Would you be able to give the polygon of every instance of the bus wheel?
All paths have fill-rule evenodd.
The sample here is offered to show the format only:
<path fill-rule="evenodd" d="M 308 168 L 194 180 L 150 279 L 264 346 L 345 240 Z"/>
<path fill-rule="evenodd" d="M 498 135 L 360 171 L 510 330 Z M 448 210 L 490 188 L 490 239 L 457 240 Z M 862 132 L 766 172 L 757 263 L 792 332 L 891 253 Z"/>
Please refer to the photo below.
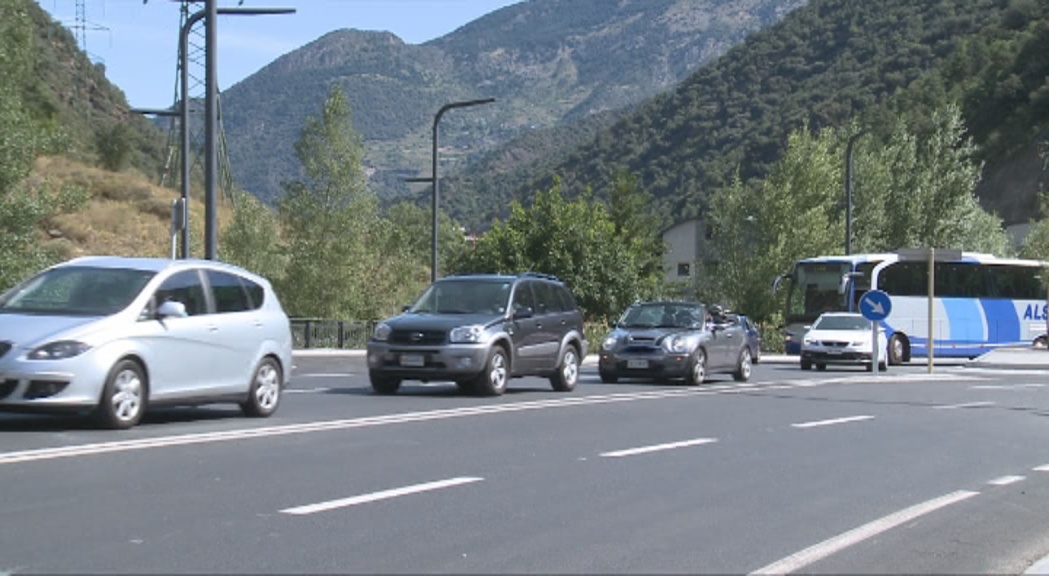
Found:
<path fill-rule="evenodd" d="M 906 348 L 906 344 L 903 337 L 895 333 L 890 339 L 888 345 L 888 363 L 891 365 L 901 365 L 905 356 Z"/>

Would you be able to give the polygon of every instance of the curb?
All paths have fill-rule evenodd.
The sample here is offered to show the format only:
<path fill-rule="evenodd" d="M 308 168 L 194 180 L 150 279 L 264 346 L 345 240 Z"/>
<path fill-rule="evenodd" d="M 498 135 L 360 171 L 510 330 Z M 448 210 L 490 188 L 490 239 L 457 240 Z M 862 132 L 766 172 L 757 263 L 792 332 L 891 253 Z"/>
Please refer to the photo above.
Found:
<path fill-rule="evenodd" d="M 1029 575 L 1049 575 L 1049 555 L 1047 555 L 1030 566 L 1027 570 L 1022 573 L 1026 576 Z"/>

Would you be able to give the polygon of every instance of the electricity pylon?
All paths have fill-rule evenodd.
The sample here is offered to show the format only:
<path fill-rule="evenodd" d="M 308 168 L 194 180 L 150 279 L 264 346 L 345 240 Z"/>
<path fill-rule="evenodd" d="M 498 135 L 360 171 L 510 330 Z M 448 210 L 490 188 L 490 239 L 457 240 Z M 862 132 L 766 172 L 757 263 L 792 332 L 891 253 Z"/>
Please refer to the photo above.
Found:
<path fill-rule="evenodd" d="M 189 31 L 188 49 L 186 58 L 189 81 L 186 92 L 190 105 L 190 122 L 191 172 L 199 168 L 203 163 L 203 151 L 205 134 L 203 116 L 194 104 L 203 102 L 206 96 L 205 72 L 206 62 L 205 33 L 205 24 L 201 22 Z M 221 98 L 218 98 L 218 165 L 219 187 L 224 197 L 233 202 L 235 198 L 224 129 L 222 121 Z M 179 131 L 179 120 L 177 116 L 171 116 L 169 122 L 165 163 L 160 179 L 160 185 L 170 185 L 175 181 L 174 172 L 179 159 L 181 143 Z M 176 59 L 173 107 L 179 107 L 181 98 L 182 56 L 179 52 Z M 192 14 L 190 6 L 195 3 L 200 4 L 199 0 L 180 0 L 180 32 Z"/>

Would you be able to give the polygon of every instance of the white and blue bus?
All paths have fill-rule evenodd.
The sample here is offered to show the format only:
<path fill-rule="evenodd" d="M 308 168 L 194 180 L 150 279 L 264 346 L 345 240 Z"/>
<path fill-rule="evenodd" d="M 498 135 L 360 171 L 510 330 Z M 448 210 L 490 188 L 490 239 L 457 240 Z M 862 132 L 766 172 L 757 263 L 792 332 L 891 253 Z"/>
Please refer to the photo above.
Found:
<path fill-rule="evenodd" d="M 1045 345 L 1047 291 L 1042 279 L 1047 263 L 1033 260 L 1003 259 L 987 254 L 962 252 L 960 259 L 934 262 L 933 337 L 933 356 L 974 358 L 996 347 L 1038 344 Z M 786 288 L 785 341 L 787 354 L 799 354 L 804 331 L 823 311 L 859 311 L 858 302 L 865 292 L 872 289 L 884 291 L 891 297 L 891 312 L 881 323 L 888 337 L 888 360 L 890 364 L 900 364 L 914 357 L 927 357 L 929 344 L 928 281 L 928 262 L 904 260 L 894 253 L 815 257 L 796 262 L 791 272 L 775 279 L 773 291 Z"/>

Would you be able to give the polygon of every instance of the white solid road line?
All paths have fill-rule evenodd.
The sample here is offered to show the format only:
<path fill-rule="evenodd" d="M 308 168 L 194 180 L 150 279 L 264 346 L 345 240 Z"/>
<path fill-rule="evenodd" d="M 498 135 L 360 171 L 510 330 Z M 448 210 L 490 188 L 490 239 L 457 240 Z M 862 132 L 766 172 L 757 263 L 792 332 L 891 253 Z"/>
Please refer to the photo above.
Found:
<path fill-rule="evenodd" d="M 988 481 L 987 484 L 997 486 L 1004 486 L 1025 480 L 1025 476 L 1009 475 L 1010 476 L 1005 476 Z"/>
<path fill-rule="evenodd" d="M 736 392 L 732 390 L 710 391 L 702 389 L 689 388 L 685 389 L 633 392 L 552 399 L 402 413 L 315 422 L 258 427 L 217 432 L 195 433 L 130 440 L 105 442 L 6 452 L 0 452 L 0 465 L 147 449 L 231 441 L 258 438 L 359 428 L 483 415 L 580 406 L 584 406 L 683 397 L 697 397 Z M 761 389 L 766 390 L 786 389 L 790 386 L 771 385 Z"/>
<path fill-rule="evenodd" d="M 1049 464 L 1044 464 L 1046 465 L 1041 465 L 1034 468 L 1032 469 L 1035 471 L 1045 472 L 1049 472 Z"/>
<path fill-rule="evenodd" d="M 354 375 L 354 373 L 310 373 L 308 374 L 295 375 L 295 378 L 345 378 L 350 377 Z"/>
<path fill-rule="evenodd" d="M 459 477 L 444 480 L 419 484 L 381 491 L 335 500 L 280 510 L 281 513 L 293 515 L 305 515 L 393 498 L 402 496 L 430 491 L 482 481 L 481 477 Z"/>
<path fill-rule="evenodd" d="M 809 428 L 833 425 L 860 421 L 872 419 L 875 417 L 871 415 L 860 415 L 856 416 L 846 417 L 833 419 L 792 424 L 791 426 L 795 428 Z"/>
<path fill-rule="evenodd" d="M 933 409 L 942 410 L 958 409 L 979 407 L 992 406 L 996 404 L 995 402 L 987 401 L 983 401 L 981 402 L 972 402 L 948 405 L 944 405 L 934 406 Z"/>
<path fill-rule="evenodd" d="M 985 390 L 1018 390 L 1044 387 L 1044 384 L 1034 383 L 1030 383 L 1026 384 L 998 385 L 973 385 L 969 387 L 970 389 Z"/>
<path fill-rule="evenodd" d="M 839 535 L 754 571 L 750 574 L 789 574 L 851 546 L 921 516 L 979 494 L 979 492 L 962 490 L 904 509 Z"/>
<path fill-rule="evenodd" d="M 679 448 L 707 444 L 717 442 L 717 439 L 707 438 L 699 438 L 695 439 L 648 446 L 601 453 L 600 457 L 615 458 L 636 455 Z"/>
<path fill-rule="evenodd" d="M 284 393 L 289 394 L 296 394 L 319 393 L 328 392 L 333 389 L 329 387 L 321 387 L 319 388 L 308 388 L 298 389 L 294 388 L 285 390 Z"/>

